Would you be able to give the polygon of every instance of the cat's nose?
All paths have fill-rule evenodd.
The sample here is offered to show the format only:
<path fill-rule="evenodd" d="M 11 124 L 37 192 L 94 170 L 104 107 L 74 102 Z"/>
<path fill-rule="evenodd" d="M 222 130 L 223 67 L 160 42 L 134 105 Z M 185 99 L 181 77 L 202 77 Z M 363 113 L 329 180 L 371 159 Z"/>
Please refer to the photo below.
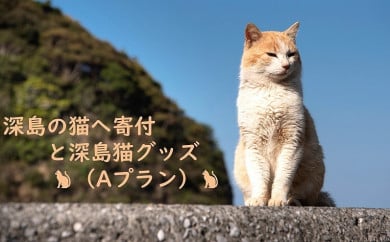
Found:
<path fill-rule="evenodd" d="M 282 64 L 282 67 L 286 70 L 288 70 L 290 68 L 290 64 L 289 63 L 286 63 Z"/>

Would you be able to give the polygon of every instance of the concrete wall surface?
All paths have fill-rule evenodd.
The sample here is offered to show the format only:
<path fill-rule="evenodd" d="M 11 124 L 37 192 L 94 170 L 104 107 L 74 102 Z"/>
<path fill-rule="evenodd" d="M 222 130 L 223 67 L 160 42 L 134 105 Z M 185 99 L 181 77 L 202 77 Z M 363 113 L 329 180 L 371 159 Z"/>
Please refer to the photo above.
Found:
<path fill-rule="evenodd" d="M 287 207 L 280 208 L 260 207 L 250 207 L 191 205 L 170 205 L 110 204 L 80 204 L 58 203 L 52 204 L 30 203 L 5 203 L 0 205 L 0 241 L 47 241 L 51 242 L 60 241 L 215 241 L 219 242 L 228 241 L 390 241 L 390 209 L 338 208 Z"/>

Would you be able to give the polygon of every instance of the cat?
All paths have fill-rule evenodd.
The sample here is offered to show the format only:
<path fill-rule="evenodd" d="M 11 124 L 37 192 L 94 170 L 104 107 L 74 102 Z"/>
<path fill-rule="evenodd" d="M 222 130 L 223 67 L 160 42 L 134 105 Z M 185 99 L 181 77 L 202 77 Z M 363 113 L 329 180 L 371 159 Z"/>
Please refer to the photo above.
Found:
<path fill-rule="evenodd" d="M 303 103 L 303 94 L 301 80 L 301 59 L 295 41 L 299 25 L 298 21 L 283 32 L 262 32 L 253 24 L 248 24 L 245 31 L 245 43 L 240 68 L 240 83 L 237 101 L 238 119 L 240 138 L 235 152 L 234 173 L 236 181 L 243 193 L 245 205 L 254 206 L 281 206 L 292 205 L 315 206 L 335 206 L 334 202 L 328 193 L 321 192 L 324 180 L 325 171 L 322 148 L 319 143 L 313 120 Z"/>
<path fill-rule="evenodd" d="M 65 175 L 62 174 L 60 170 L 57 170 L 55 173 L 58 183 L 57 188 L 61 188 L 65 189 L 70 187 L 71 183 L 71 180 L 66 171 L 64 171 L 64 173 Z"/>
<path fill-rule="evenodd" d="M 218 185 L 218 180 L 216 176 L 213 171 L 211 171 L 212 175 L 211 176 L 207 170 L 204 170 L 202 173 L 203 177 L 205 181 L 205 186 L 203 187 L 213 189 L 217 187 Z"/>

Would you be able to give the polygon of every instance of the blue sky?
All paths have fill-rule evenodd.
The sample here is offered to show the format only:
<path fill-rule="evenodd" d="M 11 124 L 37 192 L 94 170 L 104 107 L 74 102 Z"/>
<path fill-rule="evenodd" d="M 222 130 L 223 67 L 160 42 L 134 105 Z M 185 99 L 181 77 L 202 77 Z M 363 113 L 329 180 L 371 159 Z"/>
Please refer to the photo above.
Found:
<path fill-rule="evenodd" d="M 189 116 L 212 127 L 216 139 L 224 154 L 228 169 L 232 171 L 234 151 L 238 138 L 236 115 L 236 99 L 238 88 L 238 75 L 243 43 L 243 32 L 248 22 L 253 22 L 262 30 L 284 30 L 296 21 L 302 23 L 296 40 L 303 60 L 303 82 L 305 103 L 315 120 L 319 137 L 325 152 L 327 173 L 324 188 L 331 193 L 340 207 L 375 207 L 390 208 L 390 75 L 388 71 L 390 62 L 390 1 L 324 1 L 320 2 L 298 1 L 225 1 L 219 0 L 173 1 L 104 1 L 88 0 L 78 1 L 52 0 L 52 4 L 80 23 L 95 36 L 112 44 L 118 49 L 137 59 L 157 81 L 161 82 L 165 94 L 177 102 Z M 242 196 L 231 178 L 235 196 L 234 203 L 242 206 Z"/>

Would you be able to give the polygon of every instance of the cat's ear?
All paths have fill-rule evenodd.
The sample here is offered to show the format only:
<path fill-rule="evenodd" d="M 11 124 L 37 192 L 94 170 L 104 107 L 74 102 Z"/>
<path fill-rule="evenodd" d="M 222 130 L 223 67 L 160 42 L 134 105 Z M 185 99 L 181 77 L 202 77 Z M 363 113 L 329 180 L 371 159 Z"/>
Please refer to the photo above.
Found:
<path fill-rule="evenodd" d="M 295 41 L 296 40 L 296 36 L 299 28 L 299 22 L 296 22 L 292 25 L 286 30 L 283 32 L 286 34 Z"/>
<path fill-rule="evenodd" d="M 250 48 L 254 41 L 255 42 L 260 39 L 261 35 L 261 33 L 260 31 L 254 24 L 250 23 L 246 26 L 245 35 L 245 42 Z"/>

